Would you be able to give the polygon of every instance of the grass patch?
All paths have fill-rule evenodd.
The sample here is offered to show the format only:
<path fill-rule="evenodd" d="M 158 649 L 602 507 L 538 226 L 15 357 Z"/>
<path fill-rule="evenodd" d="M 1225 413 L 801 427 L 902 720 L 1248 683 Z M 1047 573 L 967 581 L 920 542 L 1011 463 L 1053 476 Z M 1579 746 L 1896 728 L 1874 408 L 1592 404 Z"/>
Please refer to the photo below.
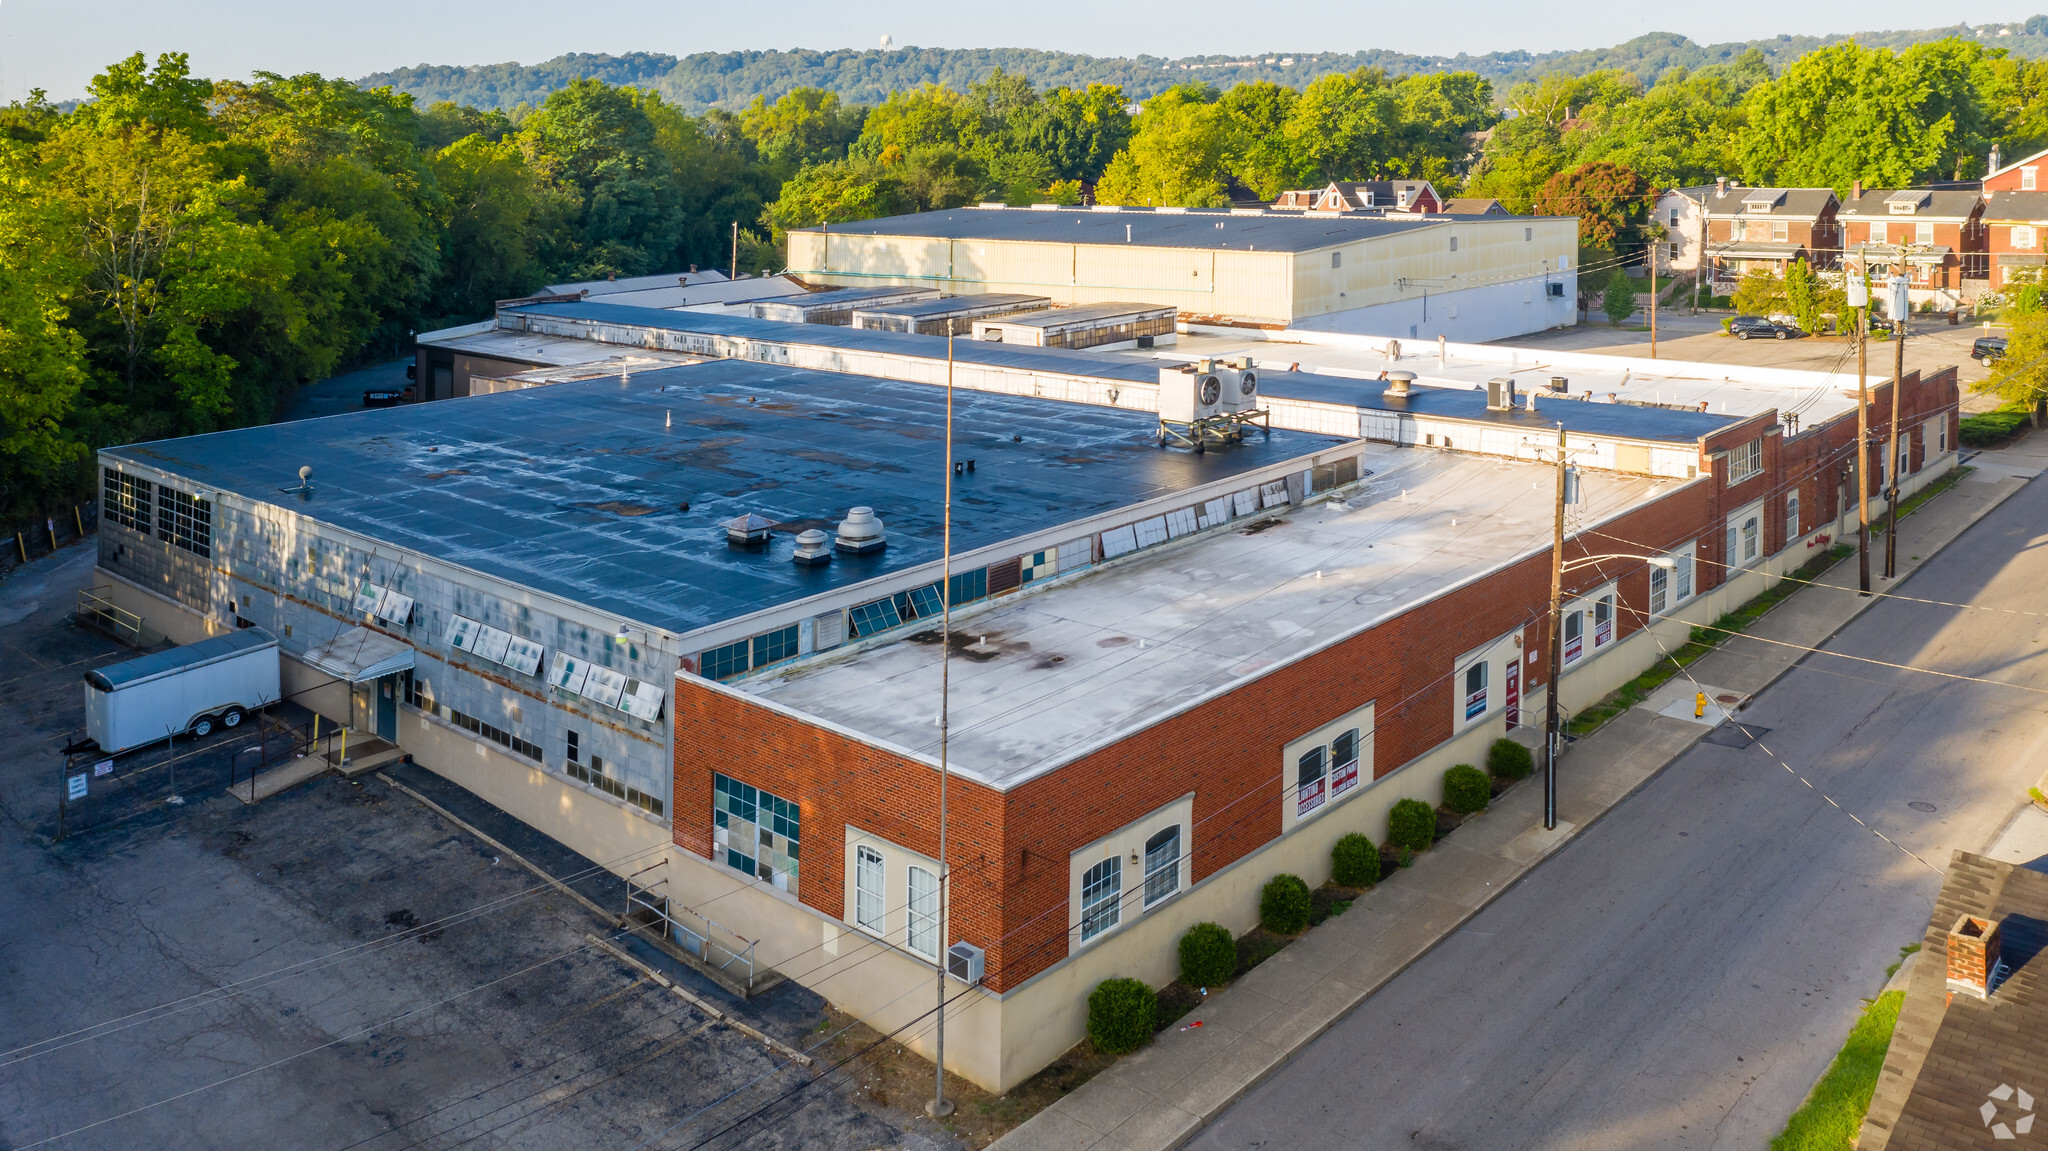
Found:
<path fill-rule="evenodd" d="M 1963 416 L 1960 420 L 1960 440 L 1964 446 L 1982 448 L 1997 445 L 2011 438 L 2030 425 L 2030 405 L 2023 402 L 2011 402 L 1989 412 Z"/>
<path fill-rule="evenodd" d="M 1899 516 L 1903 518 L 1912 514 L 1927 501 L 1952 487 L 1976 469 L 1965 466 L 1952 469 L 1950 473 L 1902 502 L 1899 507 Z M 1872 523 L 1872 537 L 1881 537 L 1883 532 L 1880 520 Z"/>
<path fill-rule="evenodd" d="M 1588 735 L 1643 700 L 1686 667 L 1749 626 L 1789 596 L 1855 551 L 1851 545 L 1838 545 L 1795 570 L 1790 576 L 1714 622 L 1710 627 L 1694 627 L 1687 642 L 1605 698 L 1574 715 L 1566 729 L 1573 738 Z"/>
<path fill-rule="evenodd" d="M 1904 996 L 1903 992 L 1887 992 L 1870 1002 L 1824 1076 L 1788 1122 L 1783 1132 L 1771 1144 L 1771 1151 L 1842 1151 L 1853 1146 L 1874 1092 Z"/>

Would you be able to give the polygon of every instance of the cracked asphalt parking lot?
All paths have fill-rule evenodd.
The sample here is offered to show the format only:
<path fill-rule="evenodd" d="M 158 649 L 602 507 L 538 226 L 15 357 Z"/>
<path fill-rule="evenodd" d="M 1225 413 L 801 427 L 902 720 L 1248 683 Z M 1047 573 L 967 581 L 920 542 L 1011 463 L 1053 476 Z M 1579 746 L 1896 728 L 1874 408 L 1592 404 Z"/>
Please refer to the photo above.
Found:
<path fill-rule="evenodd" d="M 90 549 L 73 548 L 0 581 L 0 1148 L 399 1148 L 692 1147 L 763 1105 L 782 1100 L 764 1115 L 702 1144 L 714 1148 L 867 1148 L 938 1144 L 915 1120 L 865 1111 L 845 1097 L 838 1075 L 782 1099 L 812 1076 L 585 943 L 608 924 L 382 781 L 325 777 L 248 808 L 223 793 L 228 755 L 246 736 L 177 749 L 182 807 L 170 806 L 162 751 L 138 754 L 70 811 L 73 835 L 53 844 L 62 744 L 81 725 L 81 671 L 133 653 L 68 623 L 67 610 L 92 569 Z M 744 1005 L 635 942 L 643 958 L 776 1037 L 803 1046 L 822 1018 L 822 1001 L 787 983 Z"/>

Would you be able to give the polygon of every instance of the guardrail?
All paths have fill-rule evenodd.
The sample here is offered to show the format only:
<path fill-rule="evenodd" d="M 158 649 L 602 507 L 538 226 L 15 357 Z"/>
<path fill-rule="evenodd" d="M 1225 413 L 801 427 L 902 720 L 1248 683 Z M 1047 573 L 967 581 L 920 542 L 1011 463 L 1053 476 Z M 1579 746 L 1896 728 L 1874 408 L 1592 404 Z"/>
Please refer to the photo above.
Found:
<path fill-rule="evenodd" d="M 111 591 L 110 585 L 79 590 L 74 615 L 76 622 L 107 634 L 118 641 L 134 646 L 144 646 L 142 617 L 119 607 L 107 596 L 100 593 Z"/>
<path fill-rule="evenodd" d="M 745 999 L 781 981 L 781 975 L 757 963 L 757 943 L 658 892 L 668 884 L 667 875 L 651 883 L 640 878 L 669 864 L 667 858 L 626 877 L 627 906 L 623 921 L 629 928 Z"/>

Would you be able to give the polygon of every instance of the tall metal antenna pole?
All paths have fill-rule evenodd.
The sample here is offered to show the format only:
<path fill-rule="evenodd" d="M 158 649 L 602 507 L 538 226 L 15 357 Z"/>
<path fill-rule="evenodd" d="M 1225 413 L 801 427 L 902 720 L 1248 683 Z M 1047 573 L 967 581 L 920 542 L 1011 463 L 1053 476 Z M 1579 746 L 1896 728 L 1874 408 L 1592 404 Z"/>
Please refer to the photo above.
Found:
<path fill-rule="evenodd" d="M 953 491 L 953 334 L 948 325 L 942 565 L 942 582 L 940 762 L 938 854 L 938 947 L 935 1073 L 935 1095 L 925 1108 L 933 1119 L 952 1115 L 956 1105 L 945 1096 L 944 1041 L 945 1033 L 947 912 L 950 868 L 947 857 L 947 790 L 949 771 L 949 680 L 951 643 L 950 620 L 950 538 Z"/>
<path fill-rule="evenodd" d="M 1887 579 L 1896 578 L 1896 538 L 1899 495 L 1903 469 L 1900 460 L 1900 410 L 1902 399 L 1905 342 L 1907 337 L 1910 309 L 1900 309 L 1894 323 L 1895 367 L 1890 393 L 1890 432 L 1884 474 L 1887 479 L 1887 520 L 1883 577 Z M 1901 244 L 1901 277 L 1903 273 L 1905 245 Z"/>
<path fill-rule="evenodd" d="M 732 234 L 732 253 L 731 274 L 730 278 L 736 280 L 738 277 L 737 266 L 738 232 L 737 222 L 735 221 L 731 224 Z"/>
<path fill-rule="evenodd" d="M 1866 283 L 1861 292 L 1863 305 L 1858 314 L 1857 352 L 1858 366 L 1858 386 L 1856 471 L 1858 494 L 1858 543 L 1860 591 L 1867 595 L 1870 590 L 1869 535 L 1869 497 L 1870 493 L 1868 460 L 1869 436 L 1866 343 L 1869 326 L 1870 301 L 1867 283 L 1868 268 L 1866 253 L 1859 246 L 1859 264 L 1856 275 Z"/>
<path fill-rule="evenodd" d="M 1555 492 L 1555 508 L 1550 603 L 1548 617 L 1548 689 L 1546 695 L 1546 744 L 1544 786 L 1544 827 L 1553 830 L 1557 823 L 1557 762 L 1562 747 L 1560 706 L 1561 670 L 1561 615 L 1563 592 L 1563 555 L 1567 482 L 1567 453 L 1565 428 L 1560 421 L 1558 428 Z"/>

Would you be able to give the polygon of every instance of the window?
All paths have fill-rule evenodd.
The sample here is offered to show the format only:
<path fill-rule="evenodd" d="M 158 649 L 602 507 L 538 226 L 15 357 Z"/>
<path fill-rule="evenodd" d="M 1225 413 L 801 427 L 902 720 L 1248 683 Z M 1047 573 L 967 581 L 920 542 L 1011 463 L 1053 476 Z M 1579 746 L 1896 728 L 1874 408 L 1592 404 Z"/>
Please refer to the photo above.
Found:
<path fill-rule="evenodd" d="M 796 803 L 714 772 L 713 820 L 715 845 L 725 853 L 723 861 L 733 868 L 768 881 L 781 890 L 794 890 L 797 884 L 800 831 L 800 813 Z"/>
<path fill-rule="evenodd" d="M 1487 663 L 1483 660 L 1472 664 L 1466 671 L 1464 677 L 1465 707 L 1465 718 L 1469 720 L 1484 714 L 1487 709 Z"/>
<path fill-rule="evenodd" d="M 752 638 L 752 668 L 760 668 L 794 657 L 798 654 L 798 625 L 792 624 L 784 628 Z"/>
<path fill-rule="evenodd" d="M 1652 615 L 1661 615 L 1669 609 L 1669 573 L 1665 569 L 1652 567 L 1649 572 L 1649 610 Z"/>
<path fill-rule="evenodd" d="M 1936 428 L 1936 454 L 1946 453 L 1948 449 L 1948 440 L 1947 436 L 1948 422 L 1944 417 L 1933 421 Z"/>
<path fill-rule="evenodd" d="M 1910 461 L 1910 440 L 1903 436 L 1898 439 L 1896 468 L 1895 477 L 1902 477 L 1911 470 Z"/>
<path fill-rule="evenodd" d="M 157 537 L 203 558 L 210 556 L 211 536 L 211 503 L 167 486 L 157 485 Z"/>
<path fill-rule="evenodd" d="M 403 674 L 404 701 L 411 706 L 434 715 L 440 715 L 440 710 L 433 697 L 428 682 L 409 671 Z"/>
<path fill-rule="evenodd" d="M 855 922 L 862 929 L 879 934 L 885 932 L 885 877 L 883 856 L 873 848 L 861 844 L 855 850 Z"/>
<path fill-rule="evenodd" d="M 1800 529 L 1800 503 L 1798 494 L 1795 492 L 1788 495 L 1786 502 L 1785 541 L 1787 546 L 1798 539 L 1802 533 Z"/>
<path fill-rule="evenodd" d="M 452 724 L 500 745 L 536 763 L 542 760 L 541 748 L 517 737 L 505 730 L 450 708 L 445 714 Z"/>
<path fill-rule="evenodd" d="M 1746 564 L 1755 560 L 1760 553 L 1760 517 L 1752 515 L 1744 520 L 1741 529 L 1741 562 Z"/>
<path fill-rule="evenodd" d="M 1327 748 L 1318 746 L 1299 756 L 1297 763 L 1296 803 L 1298 815 L 1305 815 L 1320 806 L 1325 798 L 1325 781 Z"/>
<path fill-rule="evenodd" d="M 1887 232 L 1888 226 L 1886 222 L 1881 220 L 1874 220 L 1869 223 L 1868 242 L 1875 244 L 1882 244 L 1887 242 Z"/>
<path fill-rule="evenodd" d="M 1533 227 L 1525 227 L 1525 242 L 1529 242 L 1533 240 Z"/>
<path fill-rule="evenodd" d="M 1361 741 L 1359 729 L 1350 729 L 1338 735 L 1331 744 L 1329 793 L 1332 800 L 1356 786 L 1359 766 Z"/>
<path fill-rule="evenodd" d="M 940 584 L 935 583 L 898 594 L 893 598 L 900 617 L 905 620 L 938 616 L 943 609 L 940 597 Z"/>
<path fill-rule="evenodd" d="M 1593 628 L 1592 645 L 1596 650 L 1612 641 L 1614 619 L 1615 597 L 1610 594 L 1601 597 L 1596 601 L 1593 611 Z"/>
<path fill-rule="evenodd" d="M 897 607 L 896 601 L 893 597 L 853 607 L 849 613 L 850 625 L 856 638 L 863 638 L 900 625 L 903 621 Z"/>
<path fill-rule="evenodd" d="M 703 652 L 700 658 L 701 676 L 715 680 L 726 680 L 748 671 L 749 663 L 750 640 L 742 640 Z"/>
<path fill-rule="evenodd" d="M 1120 856 L 1111 856 L 1090 868 L 1083 877 L 1080 939 L 1085 943 L 1120 923 L 1120 895 L 1122 862 Z"/>
<path fill-rule="evenodd" d="M 580 733 L 574 730 L 568 730 L 566 736 L 565 762 L 572 764 L 578 763 L 580 759 Z"/>
<path fill-rule="evenodd" d="M 151 485 L 149 481 L 107 468 L 104 472 L 104 493 L 103 506 L 106 517 L 121 525 L 148 534 L 151 521 Z"/>
<path fill-rule="evenodd" d="M 1772 222 L 1771 227 L 1771 241 L 1779 243 L 1789 242 L 1789 225 L 1784 222 Z"/>
<path fill-rule="evenodd" d="M 1732 486 L 1756 475 L 1762 471 L 1762 439 L 1758 438 L 1736 447 L 1730 454 L 1728 468 L 1728 484 Z"/>
<path fill-rule="evenodd" d="M 2021 171 L 2020 190 L 2037 190 L 2037 177 L 2038 169 L 2034 167 L 2023 167 Z"/>
<path fill-rule="evenodd" d="M 1674 241 L 1667 244 L 1667 259 L 1673 261 L 1679 259 L 1681 246 L 1679 242 Z"/>
<path fill-rule="evenodd" d="M 1144 885 L 1144 904 L 1149 908 L 1179 891 L 1180 887 L 1181 837 L 1181 825 L 1176 824 L 1151 836 L 1146 843 L 1144 857 L 1145 874 Z"/>
<path fill-rule="evenodd" d="M 2036 231 L 2032 226 L 2013 226 L 2011 230 L 2011 246 L 2016 249 L 2031 249 L 2035 247 Z"/>
<path fill-rule="evenodd" d="M 1680 221 L 1680 209 L 1673 208 L 1668 210 L 1668 226 L 1672 228 L 1678 228 Z"/>
<path fill-rule="evenodd" d="M 1458 238 L 1454 236 L 1449 238 L 1449 251 L 1454 252 L 1458 251 Z"/>
<path fill-rule="evenodd" d="M 1562 661 L 1567 664 L 1574 662 L 1583 654 L 1585 612 L 1574 611 L 1565 616 L 1562 630 L 1563 636 Z"/>
<path fill-rule="evenodd" d="M 1689 546 L 1686 551 L 1674 556 L 1676 566 L 1674 570 L 1675 584 L 1675 602 L 1682 602 L 1692 597 L 1694 593 L 1694 556 Z"/>
<path fill-rule="evenodd" d="M 907 869 L 907 916 L 906 943 L 909 949 L 930 959 L 936 959 L 939 951 L 939 893 L 937 876 L 925 867 L 912 866 Z"/>
<path fill-rule="evenodd" d="M 1331 252 L 1331 269 L 1341 268 L 1341 252 Z"/>
<path fill-rule="evenodd" d="M 1918 222 L 1915 226 L 1915 243 L 1921 245 L 1930 245 L 1934 243 L 1934 225 L 1930 222 Z"/>
<path fill-rule="evenodd" d="M 981 568 L 973 571 L 951 576 L 948 582 L 948 595 L 951 605 L 955 607 L 982 599 L 987 597 L 987 568 Z"/>

